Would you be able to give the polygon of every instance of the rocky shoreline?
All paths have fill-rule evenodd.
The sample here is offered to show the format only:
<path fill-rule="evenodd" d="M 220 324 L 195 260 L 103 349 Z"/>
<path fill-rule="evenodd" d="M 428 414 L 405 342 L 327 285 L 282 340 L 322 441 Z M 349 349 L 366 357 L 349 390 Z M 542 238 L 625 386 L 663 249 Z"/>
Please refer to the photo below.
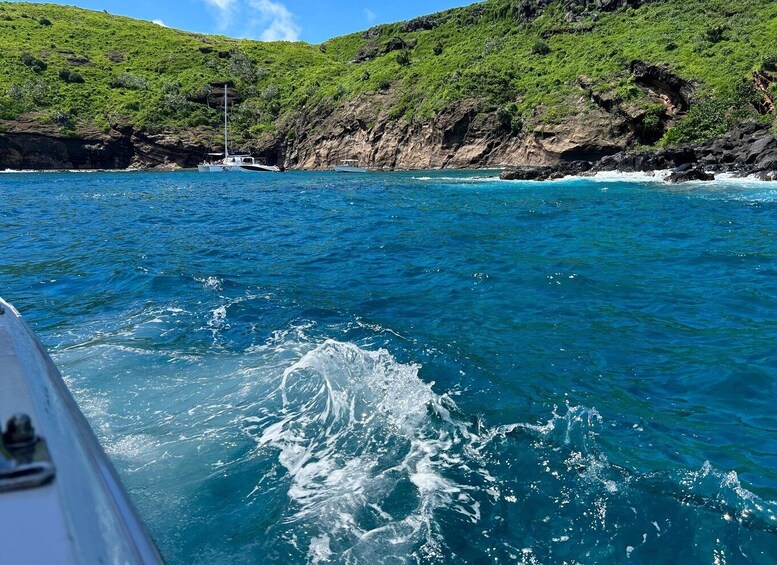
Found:
<path fill-rule="evenodd" d="M 766 125 L 748 121 L 731 130 L 720 138 L 692 145 L 683 145 L 655 150 L 623 150 L 593 160 L 579 159 L 559 155 L 556 162 L 537 162 L 518 152 L 506 152 L 499 149 L 498 134 L 488 134 L 490 123 L 479 129 L 467 128 L 467 132 L 457 144 L 456 159 L 429 159 L 422 162 L 405 163 L 388 160 L 388 166 L 377 167 L 385 170 L 424 169 L 466 169 L 502 167 L 514 158 L 531 165 L 507 166 L 499 177 L 506 180 L 549 180 L 572 176 L 593 175 L 600 172 L 668 172 L 665 181 L 676 183 L 694 180 L 714 180 L 716 175 L 725 173 L 737 176 L 752 176 L 765 181 L 777 181 L 777 138 Z M 209 149 L 189 131 L 154 135 L 129 128 L 112 130 L 106 133 L 93 128 L 70 137 L 64 136 L 53 126 L 43 127 L 31 119 L 0 122 L 3 132 L 0 138 L 0 168 L 32 170 L 91 169 L 177 170 L 195 167 Z M 317 170 L 329 168 L 325 159 L 301 156 L 298 145 L 290 147 L 276 140 L 270 147 L 255 148 L 254 154 L 269 161 L 288 162 L 290 168 Z M 407 144 L 420 153 L 432 154 L 439 141 L 429 136 L 420 136 L 416 143 Z M 369 146 L 371 140 L 363 139 L 365 146 Z M 499 159 L 495 160 L 493 152 L 500 153 Z"/>
<path fill-rule="evenodd" d="M 720 138 L 693 145 L 684 145 L 652 151 L 625 151 L 604 157 L 596 161 L 569 161 L 541 167 L 525 167 L 507 168 L 499 177 L 505 180 L 550 180 L 571 176 L 592 175 L 597 173 L 614 171 L 626 173 L 641 172 L 670 171 L 664 180 L 675 183 L 697 180 L 707 181 L 714 180 L 716 175 L 725 173 L 743 177 L 752 176 L 765 181 L 777 181 L 777 138 L 766 125 L 750 122 L 736 127 Z"/>

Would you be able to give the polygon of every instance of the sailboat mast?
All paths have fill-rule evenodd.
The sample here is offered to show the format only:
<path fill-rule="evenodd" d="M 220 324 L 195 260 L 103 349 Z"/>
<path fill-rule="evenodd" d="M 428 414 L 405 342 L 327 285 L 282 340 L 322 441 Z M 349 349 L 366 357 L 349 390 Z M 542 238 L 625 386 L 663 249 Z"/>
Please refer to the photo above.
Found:
<path fill-rule="evenodd" d="M 227 84 L 225 84 L 224 89 L 224 159 L 228 158 L 228 147 L 227 126 L 227 121 L 228 117 L 227 112 Z"/>

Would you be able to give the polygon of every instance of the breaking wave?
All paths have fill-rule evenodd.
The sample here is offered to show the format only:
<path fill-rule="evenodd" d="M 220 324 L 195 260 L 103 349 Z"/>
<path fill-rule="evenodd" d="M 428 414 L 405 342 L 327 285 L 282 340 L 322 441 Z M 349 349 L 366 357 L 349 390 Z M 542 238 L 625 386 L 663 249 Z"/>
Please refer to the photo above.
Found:
<path fill-rule="evenodd" d="M 363 562 L 373 555 L 387 557 L 386 550 L 399 559 L 415 554 L 425 560 L 441 555 L 445 542 L 435 527 L 435 511 L 445 506 L 475 524 L 479 518 L 479 503 L 470 495 L 473 485 L 459 481 L 450 471 L 473 462 L 465 449 L 475 438 L 466 425 L 452 415 L 457 409 L 451 398 L 433 393 L 432 386 L 418 379 L 418 366 L 399 364 L 386 350 L 366 351 L 353 344 L 326 340 L 283 371 L 282 378 L 261 418 L 254 420 L 249 431 L 263 453 L 274 452 L 288 475 L 288 494 L 292 505 L 284 517 L 282 530 L 295 523 L 312 522 L 326 537 L 327 555 L 335 554 L 347 561 Z M 324 545 L 321 537 L 310 536 L 308 554 L 317 556 Z M 300 533 L 293 528 L 281 537 L 290 542 L 290 534 L 300 544 Z M 488 474 L 474 465 L 472 473 Z"/>

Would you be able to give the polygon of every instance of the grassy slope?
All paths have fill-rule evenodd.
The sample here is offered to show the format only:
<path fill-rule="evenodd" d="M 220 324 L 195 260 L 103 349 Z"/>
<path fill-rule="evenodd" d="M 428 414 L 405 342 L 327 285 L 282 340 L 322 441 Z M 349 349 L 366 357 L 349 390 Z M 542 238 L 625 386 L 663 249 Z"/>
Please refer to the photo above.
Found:
<path fill-rule="evenodd" d="M 581 74 L 591 78 L 598 89 L 616 91 L 621 99 L 647 106 L 651 104 L 642 91 L 629 82 L 628 64 L 636 59 L 665 64 L 685 78 L 699 82 L 699 95 L 727 97 L 768 58 L 777 56 L 777 2 L 758 0 L 668 0 L 600 15 L 597 21 L 567 24 L 557 3 L 531 24 L 519 24 L 510 0 L 490 0 L 480 5 L 446 12 L 447 22 L 432 30 L 402 33 L 399 23 L 377 28 L 371 40 L 358 33 L 331 40 L 321 46 L 281 42 L 272 44 L 185 33 L 141 21 L 67 7 L 42 4 L 0 3 L 0 118 L 14 118 L 24 112 L 40 111 L 40 119 L 57 121 L 66 131 L 88 120 L 102 128 L 126 122 L 151 130 L 175 127 L 219 126 L 219 110 L 187 101 L 211 82 L 229 80 L 236 85 L 245 101 L 232 113 L 236 132 L 246 140 L 284 127 L 285 120 L 304 106 L 333 105 L 366 92 L 390 88 L 397 93 L 391 115 L 399 119 L 426 120 L 445 107 L 462 99 L 480 99 L 483 109 L 499 109 L 517 124 L 527 120 L 553 122 L 569 112 L 568 97 L 581 95 L 575 83 Z M 400 64 L 396 50 L 358 64 L 348 63 L 369 44 L 380 50 L 393 38 L 398 36 L 411 46 L 409 64 Z M 58 76 L 62 69 L 80 74 L 84 82 L 69 83 Z M 46 69 L 39 70 L 21 61 L 24 53 L 46 63 Z M 540 56 L 534 47 L 544 32 L 551 52 Z M 89 65 L 72 65 L 73 56 L 89 58 Z M 114 63 L 105 53 L 121 54 L 125 60 Z M 722 28 L 722 38 L 713 38 L 710 29 Z M 582 25 L 593 26 L 589 32 L 575 33 Z"/>

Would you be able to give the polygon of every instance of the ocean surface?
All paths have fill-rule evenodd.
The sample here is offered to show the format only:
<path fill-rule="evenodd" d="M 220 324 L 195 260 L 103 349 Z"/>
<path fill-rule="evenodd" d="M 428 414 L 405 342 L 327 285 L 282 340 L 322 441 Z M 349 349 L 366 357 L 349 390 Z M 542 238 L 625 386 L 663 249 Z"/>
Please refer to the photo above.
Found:
<path fill-rule="evenodd" d="M 205 174 L 186 173 L 0 174 L 0 294 L 19 309 L 46 344 L 169 563 L 776 563 L 777 544 L 777 186 L 747 180 L 670 186 L 651 178 L 614 176 L 538 183 L 498 181 L 490 172 L 429 172 L 339 176 L 335 173 Z"/>

